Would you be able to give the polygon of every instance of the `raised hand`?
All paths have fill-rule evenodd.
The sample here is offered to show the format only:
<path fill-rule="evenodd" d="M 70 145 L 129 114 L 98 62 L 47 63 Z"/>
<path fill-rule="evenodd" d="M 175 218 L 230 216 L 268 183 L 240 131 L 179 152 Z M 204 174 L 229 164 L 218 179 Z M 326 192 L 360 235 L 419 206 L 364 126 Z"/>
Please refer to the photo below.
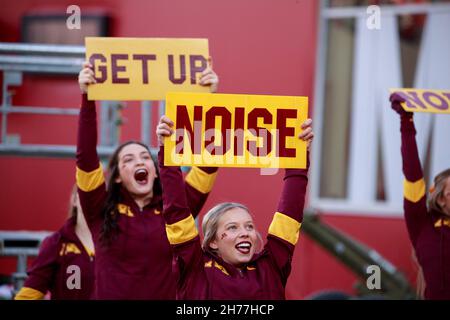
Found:
<path fill-rule="evenodd" d="M 88 61 L 84 61 L 86 62 L 83 62 L 83 68 L 80 72 L 78 78 L 80 89 L 83 94 L 87 93 L 87 89 L 90 84 L 95 84 L 96 82 L 94 75 L 94 73 L 92 69 L 93 67 Z"/>
<path fill-rule="evenodd" d="M 168 137 L 173 134 L 174 130 L 172 129 L 174 122 L 167 117 L 168 116 L 163 115 L 160 119 L 156 129 L 156 133 L 158 138 L 158 141 L 160 146 L 164 145 L 164 137 Z"/>
<path fill-rule="evenodd" d="M 219 80 L 219 78 L 212 68 L 212 61 L 211 56 L 208 60 L 208 67 L 202 72 L 201 77 L 199 83 L 203 86 L 210 86 L 210 92 L 215 93 L 213 92 L 217 92 Z"/>
<path fill-rule="evenodd" d="M 310 147 L 314 137 L 314 133 L 312 129 L 312 119 L 308 118 L 301 126 L 301 127 L 303 130 L 299 135 L 298 137 L 304 141 L 307 141 L 307 148 L 309 152 L 310 148 Z"/>
<path fill-rule="evenodd" d="M 403 108 L 401 105 L 402 102 L 405 102 L 405 100 L 402 96 L 397 93 L 393 93 L 390 97 L 391 107 L 393 110 L 397 112 L 400 116 L 405 117 L 412 117 L 413 113 L 405 110 Z"/>

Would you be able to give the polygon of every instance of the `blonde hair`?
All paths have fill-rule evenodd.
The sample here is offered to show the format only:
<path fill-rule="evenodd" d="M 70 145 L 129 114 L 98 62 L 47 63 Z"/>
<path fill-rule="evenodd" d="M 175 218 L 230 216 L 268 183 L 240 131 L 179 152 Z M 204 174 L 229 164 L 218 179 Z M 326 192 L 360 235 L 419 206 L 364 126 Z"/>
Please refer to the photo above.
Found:
<path fill-rule="evenodd" d="M 69 218 L 74 218 L 76 219 L 78 212 L 77 204 L 76 206 L 74 203 L 75 201 L 76 203 L 76 199 L 78 196 L 78 191 L 77 186 L 78 185 L 74 184 L 71 191 L 69 204 L 68 213 Z"/>
<path fill-rule="evenodd" d="M 216 251 L 209 246 L 211 242 L 215 240 L 218 228 L 219 221 L 222 216 L 231 209 L 238 208 L 242 209 L 249 213 L 249 209 L 245 205 L 237 203 L 231 202 L 225 202 L 217 205 L 208 211 L 204 217 L 202 223 L 202 228 L 204 236 L 203 240 L 202 245 L 203 250 L 209 250 Z M 262 243 L 263 241 L 261 235 L 256 231 L 257 236 L 260 241 L 260 247 L 262 247 Z M 258 251 L 261 249 L 257 247 Z"/>
<path fill-rule="evenodd" d="M 446 179 L 450 177 L 450 169 L 446 169 L 437 175 L 434 179 L 434 185 L 433 190 L 430 194 L 429 198 L 428 203 L 429 208 L 439 212 L 443 214 L 443 209 L 438 202 L 439 199 L 444 196 L 444 191 L 446 183 Z"/>
<path fill-rule="evenodd" d="M 424 295 L 426 287 L 426 284 L 423 272 L 423 270 L 417 258 L 417 256 L 415 250 L 416 249 L 412 249 L 412 259 L 414 264 L 417 268 L 416 285 L 416 298 L 422 300 L 424 299 Z"/>

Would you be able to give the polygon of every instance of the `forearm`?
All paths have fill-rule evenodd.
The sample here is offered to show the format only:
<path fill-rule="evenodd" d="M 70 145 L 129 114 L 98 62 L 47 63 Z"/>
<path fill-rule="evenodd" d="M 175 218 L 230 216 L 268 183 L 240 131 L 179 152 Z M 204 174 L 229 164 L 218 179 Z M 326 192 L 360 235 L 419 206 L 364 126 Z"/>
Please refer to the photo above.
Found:
<path fill-rule="evenodd" d="M 80 202 L 84 213 L 89 224 L 96 218 L 100 217 L 101 210 L 104 204 L 104 200 L 106 196 L 106 189 L 103 169 L 100 163 L 96 149 L 97 139 L 97 126 L 95 102 L 87 100 L 87 94 L 82 94 L 82 105 L 80 110 L 77 140 L 77 151 L 76 158 L 77 162 L 76 175 L 76 182 L 79 190 Z"/>
<path fill-rule="evenodd" d="M 415 137 L 416 133 L 412 115 L 404 114 L 401 117 L 401 147 L 403 171 L 405 177 L 403 186 L 404 202 L 404 215 L 410 238 L 415 247 L 416 241 L 422 227 L 427 223 L 426 192 L 426 188 L 419 156 Z"/>
<path fill-rule="evenodd" d="M 310 164 L 309 155 L 309 151 L 307 154 L 307 165 L 305 169 L 286 169 L 285 171 L 283 187 L 279 202 L 277 211 L 294 219 L 301 223 L 303 219 L 303 212 L 308 181 L 308 172 Z"/>
<path fill-rule="evenodd" d="M 414 124 L 412 117 L 406 117 L 402 116 L 401 119 L 401 148 L 402 158 L 403 172 L 407 180 L 411 182 L 415 182 L 423 177 L 423 174 L 417 147 L 415 136 L 416 132 Z"/>
<path fill-rule="evenodd" d="M 205 203 L 212 189 L 216 179 L 217 175 L 218 167 L 193 167 L 187 175 L 185 181 L 185 188 L 189 209 L 190 207 L 191 214 L 195 217 L 199 214 Z"/>
<path fill-rule="evenodd" d="M 87 94 L 82 94 L 82 102 L 79 116 L 77 140 L 77 151 L 76 155 L 77 163 L 77 167 L 82 170 L 87 172 L 91 172 L 99 167 L 99 158 L 96 150 L 97 140 L 97 117 L 95 105 L 95 101 L 89 101 L 87 98 Z"/>
<path fill-rule="evenodd" d="M 188 273 L 195 268 L 202 266 L 202 252 L 198 232 L 195 225 L 195 221 L 190 211 L 185 191 L 185 185 L 182 173 L 179 167 L 166 167 L 164 164 L 164 147 L 161 145 L 158 156 L 158 162 L 160 170 L 160 177 L 163 190 L 163 214 L 166 224 L 166 232 L 168 240 L 173 250 L 173 254 L 178 267 L 177 282 L 184 282 Z"/>
<path fill-rule="evenodd" d="M 291 262 L 294 249 L 299 237 L 299 233 L 303 216 L 303 212 L 305 201 L 305 197 L 308 180 L 307 176 L 309 165 L 309 156 L 308 158 L 307 169 L 286 169 L 284 179 L 283 187 L 276 214 L 275 213 L 268 232 L 268 239 L 266 247 L 270 254 L 274 265 L 277 268 L 284 286 L 291 271 Z"/>
<path fill-rule="evenodd" d="M 308 163 L 306 169 L 286 169 L 284 178 L 284 182 L 282 191 L 276 212 L 269 228 L 269 236 L 274 236 L 288 242 L 292 245 L 295 245 L 298 239 L 300 226 L 303 219 L 303 212 L 305 201 L 306 190 L 308 182 L 309 154 L 308 155 Z"/>
<path fill-rule="evenodd" d="M 191 214 L 185 192 L 185 185 L 180 167 L 170 166 L 164 166 L 164 148 L 162 145 L 159 150 L 158 159 L 161 183 L 163 188 L 163 203 L 164 217 L 166 221 L 166 224 L 173 224 L 190 216 Z"/>

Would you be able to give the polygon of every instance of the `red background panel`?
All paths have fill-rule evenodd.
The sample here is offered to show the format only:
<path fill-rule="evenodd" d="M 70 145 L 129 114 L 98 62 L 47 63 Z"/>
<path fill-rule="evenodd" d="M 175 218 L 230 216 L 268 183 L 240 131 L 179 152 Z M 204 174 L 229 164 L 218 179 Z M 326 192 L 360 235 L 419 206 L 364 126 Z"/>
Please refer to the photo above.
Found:
<path fill-rule="evenodd" d="M 97 1 L 77 0 L 83 14 L 100 9 L 109 13 L 112 18 L 111 36 L 124 37 L 181 37 L 208 38 L 215 71 L 220 75 L 219 93 L 232 93 L 309 96 L 312 107 L 318 12 L 318 1 L 302 0 L 233 0 L 223 1 L 197 0 L 188 1 L 182 0 L 127 1 L 111 0 Z M 0 160 L 0 230 L 57 230 L 67 216 L 69 193 L 74 182 L 75 164 L 74 159 L 43 159 L 10 157 L 2 156 Z M 221 169 L 214 189 L 205 207 L 205 211 L 218 202 L 233 200 L 248 205 L 256 219 L 259 230 L 265 235 L 280 194 L 282 175 L 262 176 L 258 169 Z M 351 293 L 355 278 L 348 270 L 302 234 L 294 257 L 292 274 L 287 287 L 288 298 L 299 299 L 319 290 L 329 288 L 338 289 Z M 339 228 L 375 249 L 404 271 L 411 280 L 415 277 L 406 230 L 402 219 L 370 218 L 328 215 L 324 214 L 324 221 Z M 41 77 L 25 75 L 23 85 L 14 88 L 13 105 L 36 106 L 77 107 L 81 101 L 76 77 Z M 9 117 L 8 134 L 20 134 L 22 143 L 76 144 L 76 117 L 14 114 Z M 1 2 L 0 25 L 0 42 L 11 42 L 20 40 L 20 19 L 26 13 L 46 10 L 59 11 L 63 14 L 72 1 L 50 0 L 3 1 Z M 140 138 L 140 110 L 136 102 L 128 102 L 123 113 L 125 124 L 121 130 L 121 141 Z M 10 273 L 14 264 L 9 260 L 0 258 L 0 273 Z"/>

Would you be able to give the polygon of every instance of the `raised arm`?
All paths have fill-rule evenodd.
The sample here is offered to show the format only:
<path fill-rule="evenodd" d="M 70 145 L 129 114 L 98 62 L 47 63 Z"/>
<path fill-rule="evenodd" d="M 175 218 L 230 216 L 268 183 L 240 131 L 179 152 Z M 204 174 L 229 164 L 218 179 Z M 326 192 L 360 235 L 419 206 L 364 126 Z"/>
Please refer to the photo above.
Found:
<path fill-rule="evenodd" d="M 80 202 L 88 224 L 90 225 L 97 219 L 101 219 L 101 211 L 106 194 L 104 174 L 96 149 L 97 141 L 97 120 L 95 102 L 88 100 L 87 93 L 87 86 L 95 82 L 93 71 L 89 68 L 93 67 L 89 63 L 85 62 L 79 76 L 79 82 L 82 95 L 82 102 L 79 116 L 77 142 L 76 165 L 77 163 L 76 174 L 76 179 L 79 192 Z"/>
<path fill-rule="evenodd" d="M 413 120 L 413 113 L 407 112 L 402 108 L 401 103 L 405 100 L 399 95 L 394 93 L 390 98 L 392 108 L 400 115 L 401 129 L 401 144 L 402 164 L 404 176 L 404 213 L 407 226 L 411 241 L 414 246 L 421 228 L 427 221 L 426 192 L 426 186 L 420 161 L 415 137 L 416 132 Z"/>
<path fill-rule="evenodd" d="M 283 281 L 285 283 L 290 273 L 291 267 L 291 261 L 295 246 L 298 240 L 300 228 L 303 218 L 303 213 L 308 177 L 307 178 L 308 169 L 286 169 L 284 177 L 284 182 L 282 191 L 277 210 L 273 218 L 269 228 L 266 247 L 269 251 L 279 271 Z"/>
<path fill-rule="evenodd" d="M 189 208 L 185 190 L 185 185 L 182 173 L 179 167 L 166 167 L 164 164 L 164 155 L 163 136 L 168 136 L 172 133 L 171 122 L 168 118 L 163 117 L 160 122 L 157 128 L 157 133 L 160 143 L 160 148 L 158 156 L 158 160 L 160 171 L 160 177 L 163 189 L 163 215 L 165 220 L 167 237 L 173 249 L 173 253 L 177 263 L 180 280 L 184 279 L 186 272 L 197 265 L 200 266 L 202 261 L 202 251 L 199 237 L 194 218 Z"/>
<path fill-rule="evenodd" d="M 191 213 L 195 218 L 199 214 L 205 203 L 212 189 L 216 179 L 218 168 L 216 167 L 192 167 L 185 179 L 185 191 L 189 208 Z"/>
<path fill-rule="evenodd" d="M 309 118 L 302 126 L 303 130 L 299 138 L 308 142 L 307 165 L 306 169 L 285 169 L 283 188 L 278 205 L 277 212 L 275 213 L 268 232 L 266 248 L 269 252 L 272 258 L 274 264 L 278 269 L 282 280 L 285 285 L 291 270 L 291 262 L 294 249 L 299 237 L 299 233 L 303 217 L 305 198 L 308 181 L 308 171 L 310 163 L 309 158 L 309 146 L 313 138 L 313 133 L 311 128 L 312 122 Z"/>
<path fill-rule="evenodd" d="M 185 189 L 187 197 L 188 205 L 194 218 L 198 215 L 207 199 L 214 185 L 217 174 L 218 168 L 214 167 L 192 167 L 186 177 Z M 215 71 L 214 73 L 212 60 L 210 57 L 208 61 L 208 66 L 202 73 L 200 80 L 200 84 L 204 86 L 210 86 L 210 91 L 213 93 L 218 91 L 219 78 Z"/>

